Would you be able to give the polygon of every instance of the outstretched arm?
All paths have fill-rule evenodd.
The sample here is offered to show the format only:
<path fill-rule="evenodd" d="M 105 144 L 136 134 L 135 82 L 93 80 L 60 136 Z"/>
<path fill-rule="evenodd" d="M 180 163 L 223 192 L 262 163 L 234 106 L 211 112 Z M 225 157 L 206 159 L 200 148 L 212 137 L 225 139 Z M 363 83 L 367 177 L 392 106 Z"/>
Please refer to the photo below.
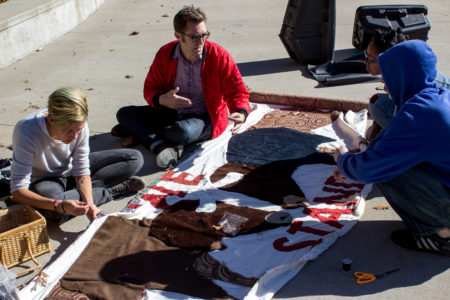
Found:
<path fill-rule="evenodd" d="M 95 219 L 95 218 L 100 211 L 96 206 L 93 201 L 92 188 L 92 184 L 90 175 L 84 175 L 80 176 L 74 177 L 82 200 L 88 206 L 87 217 L 91 220 Z"/>
<path fill-rule="evenodd" d="M 87 213 L 89 206 L 86 204 L 76 200 L 67 200 L 63 201 L 60 199 L 53 199 L 41 196 L 27 189 L 20 189 L 12 192 L 13 200 L 18 203 L 31 206 L 37 208 L 51 210 L 55 210 L 58 212 L 64 212 L 69 214 L 75 216 L 83 215 Z"/>

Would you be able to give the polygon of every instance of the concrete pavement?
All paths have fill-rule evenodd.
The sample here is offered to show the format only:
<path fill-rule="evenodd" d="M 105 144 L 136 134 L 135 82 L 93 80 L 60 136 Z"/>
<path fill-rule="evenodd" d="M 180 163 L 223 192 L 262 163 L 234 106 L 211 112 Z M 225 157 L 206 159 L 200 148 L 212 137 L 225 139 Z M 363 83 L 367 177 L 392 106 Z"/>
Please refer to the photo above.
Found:
<path fill-rule="evenodd" d="M 19 119 L 35 110 L 46 106 L 46 98 L 55 89 L 64 86 L 78 86 L 87 94 L 90 110 L 89 124 L 92 136 L 92 150 L 119 147 L 119 139 L 109 136 L 109 130 L 116 124 L 115 113 L 120 106 L 145 103 L 142 96 L 143 82 L 155 54 L 161 45 L 173 39 L 172 17 L 185 3 L 173 0 L 106 0 L 92 16 L 65 35 L 19 61 L 0 69 L 0 145 L 0 157 L 10 157 L 12 152 L 5 147 L 11 144 L 12 128 Z M 276 294 L 276 299 L 337 299 L 351 297 L 363 299 L 447 299 L 450 292 L 450 258 L 408 251 L 390 243 L 389 236 L 391 231 L 403 226 L 399 218 L 392 210 L 374 210 L 375 205 L 386 205 L 385 199 L 375 190 L 368 199 L 364 216 L 356 226 L 316 260 L 308 263 L 297 275 Z M 307 74 L 305 68 L 291 60 L 278 37 L 288 1 L 252 0 L 207 1 L 203 0 L 192 3 L 206 10 L 211 40 L 227 48 L 240 67 L 244 80 L 251 90 L 264 92 L 361 100 L 367 101 L 380 84 L 376 82 L 330 87 L 321 86 Z M 432 26 L 428 41 L 438 57 L 438 69 L 446 74 L 450 74 L 450 54 L 448 50 L 450 21 L 448 4 L 439 0 L 428 0 L 420 2 L 428 7 L 428 17 Z M 391 4 L 386 1 L 337 0 L 335 50 L 342 52 L 352 48 L 351 41 L 355 9 L 360 5 Z M 77 217 L 59 226 L 49 223 L 49 231 L 53 252 L 37 258 L 44 265 L 54 260 L 88 224 L 86 217 Z M 351 274 L 340 271 L 341 261 L 344 257 L 353 259 L 353 270 L 378 273 L 397 268 L 402 269 L 386 278 L 367 285 L 357 285 Z M 145 148 L 137 147 L 145 155 L 146 163 L 140 174 L 149 185 L 163 173 L 154 166 L 153 157 Z M 102 206 L 106 211 L 119 211 L 126 205 L 128 198 Z M 32 274 L 17 279 L 18 286 L 30 280 Z M 412 2 L 400 0 L 394 3 L 407 4 Z M 41 28 L 40 34 L 45 34 L 45 28 Z M 9 4 L 20 0 L 8 0 Z M 138 34 L 130 35 L 135 30 Z"/>

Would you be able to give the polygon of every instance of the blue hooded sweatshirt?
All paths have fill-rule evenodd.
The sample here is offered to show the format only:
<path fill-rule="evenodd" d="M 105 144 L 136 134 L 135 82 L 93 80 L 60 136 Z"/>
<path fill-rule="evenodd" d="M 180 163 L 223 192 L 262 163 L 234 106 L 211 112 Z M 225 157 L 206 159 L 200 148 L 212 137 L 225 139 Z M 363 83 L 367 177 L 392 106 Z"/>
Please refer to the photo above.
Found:
<path fill-rule="evenodd" d="M 450 187 L 450 109 L 449 90 L 439 87 L 433 80 L 436 74 L 436 57 L 429 46 L 425 42 L 418 40 L 411 40 L 395 46 L 378 56 L 378 63 L 388 91 L 396 106 L 396 114 L 389 124 L 370 144 L 367 151 L 357 154 L 345 153 L 339 156 L 338 161 L 339 171 L 352 180 L 365 183 L 385 182 L 420 164 L 428 171 L 442 181 L 446 186 Z"/>

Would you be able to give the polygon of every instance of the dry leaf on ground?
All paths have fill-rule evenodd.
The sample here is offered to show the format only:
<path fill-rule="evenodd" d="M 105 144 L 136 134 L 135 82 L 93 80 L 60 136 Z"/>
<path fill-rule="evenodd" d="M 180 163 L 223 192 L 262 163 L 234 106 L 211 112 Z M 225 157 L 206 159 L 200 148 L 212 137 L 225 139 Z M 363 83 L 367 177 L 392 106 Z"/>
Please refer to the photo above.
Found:
<path fill-rule="evenodd" d="M 380 210 L 386 210 L 390 208 L 389 206 L 383 205 L 376 205 L 378 206 L 374 206 L 373 209 Z"/>

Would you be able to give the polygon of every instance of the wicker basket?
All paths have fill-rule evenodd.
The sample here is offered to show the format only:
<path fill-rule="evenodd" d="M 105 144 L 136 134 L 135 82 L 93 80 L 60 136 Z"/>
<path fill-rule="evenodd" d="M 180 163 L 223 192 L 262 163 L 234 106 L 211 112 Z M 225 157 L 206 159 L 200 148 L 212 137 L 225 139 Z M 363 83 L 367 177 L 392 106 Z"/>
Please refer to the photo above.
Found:
<path fill-rule="evenodd" d="M 0 256 L 1 262 L 8 268 L 14 266 L 31 259 L 35 262 L 37 266 L 33 268 L 25 270 L 25 272 L 40 268 L 40 264 L 36 261 L 34 257 L 51 251 L 46 225 L 46 220 L 40 213 L 28 206 L 20 205 L 15 205 L 7 209 L 0 210 Z"/>

